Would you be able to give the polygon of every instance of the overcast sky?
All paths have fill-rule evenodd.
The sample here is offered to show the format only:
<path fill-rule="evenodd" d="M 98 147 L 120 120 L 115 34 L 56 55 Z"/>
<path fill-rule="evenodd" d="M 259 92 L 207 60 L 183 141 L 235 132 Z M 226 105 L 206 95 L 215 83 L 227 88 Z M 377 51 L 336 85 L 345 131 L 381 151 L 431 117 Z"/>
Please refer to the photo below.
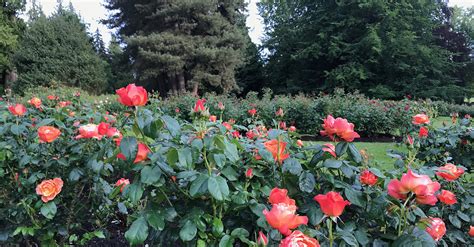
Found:
<path fill-rule="evenodd" d="M 111 31 L 107 29 L 107 27 L 99 23 L 101 19 L 105 19 L 107 16 L 107 10 L 102 5 L 104 1 L 102 0 L 71 0 L 74 7 L 83 19 L 89 26 L 89 31 L 94 32 L 98 28 L 102 34 L 105 42 L 108 43 L 110 40 L 110 35 Z M 245 0 L 250 3 L 248 6 L 249 16 L 247 20 L 247 25 L 250 31 L 250 36 L 253 42 L 259 44 L 263 31 L 263 25 L 257 9 L 256 4 L 259 0 Z M 37 0 L 37 2 L 41 4 L 44 11 L 47 15 L 51 14 L 55 9 L 57 2 L 56 0 Z M 457 5 L 464 7 L 470 7 L 474 5 L 474 0 L 449 0 L 451 6 Z M 64 0 L 66 7 L 68 1 Z M 28 4 L 27 8 L 29 8 Z"/>

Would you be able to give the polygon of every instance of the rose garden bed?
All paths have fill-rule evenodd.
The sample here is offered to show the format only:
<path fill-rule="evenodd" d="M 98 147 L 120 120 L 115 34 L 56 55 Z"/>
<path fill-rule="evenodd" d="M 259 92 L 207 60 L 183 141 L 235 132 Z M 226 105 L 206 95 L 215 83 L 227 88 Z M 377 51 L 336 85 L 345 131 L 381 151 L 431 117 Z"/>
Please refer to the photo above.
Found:
<path fill-rule="evenodd" d="M 140 244 L 175 246 L 466 246 L 473 244 L 474 194 L 472 167 L 474 137 L 470 116 L 455 118 L 452 126 L 433 128 L 429 116 L 422 112 L 407 116 L 406 130 L 401 141 L 408 151 L 389 153 L 395 160 L 393 168 L 385 170 L 377 169 L 365 153 L 358 150 L 352 141 L 361 139 L 357 126 L 342 118 L 325 114 L 318 124 L 327 143 L 313 144 L 303 141 L 298 129 L 290 124 L 291 109 L 277 108 L 273 110 L 272 123 L 262 121 L 259 110 L 251 107 L 240 110 L 247 116 L 237 121 L 225 118 L 225 104 L 215 104 L 201 98 L 188 107 L 191 113 L 186 118 L 172 117 L 162 112 L 159 99 L 149 98 L 145 90 L 132 84 L 117 91 L 119 101 L 124 107 L 122 111 L 106 112 L 81 100 L 80 94 L 31 98 L 26 106 L 10 100 L 0 102 L 0 229 L 0 243 L 26 245 L 77 245 Z"/>

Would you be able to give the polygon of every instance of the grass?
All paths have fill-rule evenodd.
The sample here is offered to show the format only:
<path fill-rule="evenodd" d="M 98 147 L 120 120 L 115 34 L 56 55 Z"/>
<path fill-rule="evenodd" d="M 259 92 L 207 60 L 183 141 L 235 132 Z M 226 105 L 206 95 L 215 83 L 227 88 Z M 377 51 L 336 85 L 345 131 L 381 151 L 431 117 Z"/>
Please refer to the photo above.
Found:
<path fill-rule="evenodd" d="M 393 142 L 353 142 L 360 151 L 364 152 L 368 155 L 369 159 L 369 164 L 377 167 L 384 170 L 392 169 L 395 159 L 388 156 L 387 151 L 391 149 L 404 152 L 406 149 L 405 147 Z M 312 142 L 315 144 L 323 144 L 328 142 L 321 142 Z"/>

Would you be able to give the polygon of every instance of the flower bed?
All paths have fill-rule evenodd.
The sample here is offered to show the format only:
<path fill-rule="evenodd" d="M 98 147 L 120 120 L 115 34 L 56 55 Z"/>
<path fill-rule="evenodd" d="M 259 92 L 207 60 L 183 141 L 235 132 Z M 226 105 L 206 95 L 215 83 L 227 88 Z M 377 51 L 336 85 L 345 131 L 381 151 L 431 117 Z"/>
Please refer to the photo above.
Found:
<path fill-rule="evenodd" d="M 455 125 L 446 139 L 440 134 L 448 131 L 432 128 L 428 115 L 404 114 L 408 153 L 391 153 L 397 159 L 392 170 L 386 171 L 378 169 L 351 143 L 363 135 L 358 126 L 348 119 L 326 115 L 314 120 L 319 126 L 320 134 L 328 138 L 327 144 L 310 146 L 300 140 L 300 128 L 287 121 L 293 111 L 285 107 L 263 110 L 258 107 L 241 107 L 238 120 L 226 118 L 225 110 L 231 107 L 225 103 L 218 105 L 219 99 L 206 100 L 200 99 L 181 107 L 177 119 L 167 115 L 168 110 L 157 107 L 164 103 L 150 97 L 143 88 L 130 85 L 116 92 L 124 110 L 114 115 L 82 102 L 79 94 L 31 98 L 27 106 L 5 101 L 0 102 L 0 186 L 0 240 L 3 244 L 80 245 L 95 243 L 105 245 L 114 239 L 123 237 L 132 245 L 146 243 L 151 245 L 194 246 L 218 245 L 223 246 L 357 246 L 361 245 L 378 246 L 466 246 L 473 243 L 474 187 L 469 163 L 463 158 L 472 152 L 472 128 L 470 118 L 457 119 Z M 189 116 L 182 118 L 182 109 L 189 109 Z M 432 155 L 427 153 L 435 149 L 444 150 Z M 266 118 L 273 118 L 268 124 Z"/>

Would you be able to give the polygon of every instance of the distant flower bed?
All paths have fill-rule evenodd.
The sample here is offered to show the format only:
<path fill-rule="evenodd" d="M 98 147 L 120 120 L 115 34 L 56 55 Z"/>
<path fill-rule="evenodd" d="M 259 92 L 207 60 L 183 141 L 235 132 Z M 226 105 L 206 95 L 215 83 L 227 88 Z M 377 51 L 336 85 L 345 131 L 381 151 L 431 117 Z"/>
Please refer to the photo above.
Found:
<path fill-rule="evenodd" d="M 453 126 L 435 129 L 431 122 L 435 110 L 420 102 L 371 101 L 359 96 L 322 96 L 318 98 L 294 97 L 234 100 L 229 98 L 215 97 L 196 99 L 189 96 L 160 101 L 141 87 L 132 84 L 117 90 L 117 103 L 101 103 L 83 99 L 81 93 L 36 95 L 22 103 L 5 98 L 0 103 L 0 244 L 38 245 L 112 245 L 128 241 L 130 245 L 201 246 L 435 246 L 468 246 L 473 244 L 474 191 L 472 165 L 474 135 L 470 116 L 453 116 Z M 391 133 L 395 127 L 404 138 L 408 153 L 389 152 L 394 159 L 394 168 L 385 171 L 378 168 L 352 143 L 366 134 Z M 315 145 L 301 141 L 301 133 L 319 134 L 327 138 L 327 144 Z M 112 113 L 106 110 L 113 104 L 119 104 Z"/>

